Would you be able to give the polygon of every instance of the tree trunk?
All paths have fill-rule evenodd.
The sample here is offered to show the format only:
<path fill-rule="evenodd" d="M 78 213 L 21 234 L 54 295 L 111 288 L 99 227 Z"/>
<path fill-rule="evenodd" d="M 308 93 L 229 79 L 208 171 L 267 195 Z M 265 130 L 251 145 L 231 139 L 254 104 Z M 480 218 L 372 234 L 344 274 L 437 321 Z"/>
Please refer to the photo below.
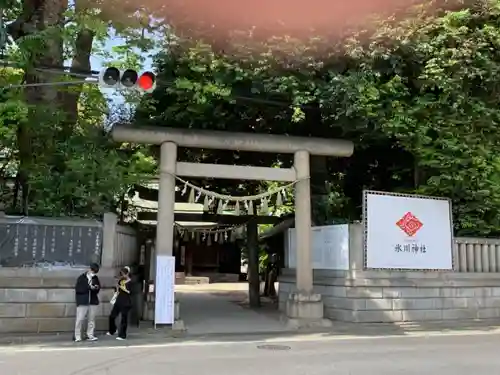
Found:
<path fill-rule="evenodd" d="M 12 199 L 11 208 L 12 211 L 16 212 L 17 208 L 19 194 L 20 186 L 20 180 L 19 171 L 16 175 L 15 179 L 15 183 L 14 188 Z"/>
<path fill-rule="evenodd" d="M 78 100 L 81 93 L 81 86 L 77 86 L 69 91 L 62 91 L 60 86 L 27 86 L 24 91 L 25 99 L 31 110 L 29 124 L 19 124 L 17 144 L 19 152 L 19 181 L 22 194 L 23 209 L 26 213 L 30 198 L 36 197 L 36 192 L 30 191 L 30 173 L 35 163 L 43 160 L 36 160 L 34 156 L 45 156 L 49 158 L 45 162 L 49 167 L 47 173 L 55 171 L 63 173 L 65 161 L 62 156 L 57 156 L 56 149 L 58 142 L 63 142 L 71 135 L 77 119 L 77 110 Z M 24 37 L 35 36 L 45 33 L 40 42 L 40 48 L 30 51 L 31 55 L 32 68 L 27 69 L 25 76 L 25 84 L 50 83 L 60 79 L 60 75 L 38 71 L 36 67 L 44 67 L 59 68 L 63 66 L 64 60 L 64 42 L 61 31 L 65 23 L 64 13 L 68 8 L 68 0 L 23 0 L 23 11 L 18 18 L 7 27 L 7 32 L 17 41 Z M 81 29 L 77 37 L 72 65 L 73 70 L 83 70 L 90 71 L 90 56 L 94 33 L 87 29 Z M 57 121 L 57 117 L 53 120 L 48 118 L 47 114 L 52 115 L 61 111 L 65 114 L 58 123 L 53 123 L 53 131 L 50 138 L 46 135 L 50 132 L 40 132 L 44 122 Z M 78 2 L 75 7 L 78 11 Z"/>

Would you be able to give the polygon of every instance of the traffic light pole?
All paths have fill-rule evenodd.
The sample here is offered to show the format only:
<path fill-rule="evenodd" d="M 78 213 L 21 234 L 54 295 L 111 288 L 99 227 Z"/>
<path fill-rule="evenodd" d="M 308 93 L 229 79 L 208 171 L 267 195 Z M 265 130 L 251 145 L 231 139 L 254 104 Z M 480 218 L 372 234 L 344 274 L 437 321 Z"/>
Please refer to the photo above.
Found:
<path fill-rule="evenodd" d="M 29 87 L 33 87 L 54 86 L 67 86 L 71 85 L 90 84 L 95 84 L 99 83 L 96 81 L 85 80 L 81 81 L 72 81 L 54 82 L 38 83 L 26 84 L 8 85 L 1 88 L 4 89 L 11 89 Z"/>

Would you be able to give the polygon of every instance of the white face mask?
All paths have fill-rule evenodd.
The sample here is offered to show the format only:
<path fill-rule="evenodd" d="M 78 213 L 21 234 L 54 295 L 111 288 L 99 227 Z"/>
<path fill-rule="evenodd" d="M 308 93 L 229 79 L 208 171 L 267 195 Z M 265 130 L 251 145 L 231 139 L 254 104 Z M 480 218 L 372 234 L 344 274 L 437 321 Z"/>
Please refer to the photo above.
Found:
<path fill-rule="evenodd" d="M 90 272 L 89 270 L 88 275 L 91 277 L 95 276 L 95 275 L 91 270 Z"/>

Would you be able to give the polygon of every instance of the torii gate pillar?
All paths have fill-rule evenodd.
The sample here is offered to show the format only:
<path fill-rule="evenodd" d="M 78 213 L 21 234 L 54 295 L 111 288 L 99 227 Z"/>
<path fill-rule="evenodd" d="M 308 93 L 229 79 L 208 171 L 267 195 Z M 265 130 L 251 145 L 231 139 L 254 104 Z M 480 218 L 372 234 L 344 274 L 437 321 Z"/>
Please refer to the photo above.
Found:
<path fill-rule="evenodd" d="M 324 319 L 324 309 L 321 295 L 313 291 L 310 185 L 310 155 L 349 157 L 353 152 L 353 142 L 332 139 L 241 133 L 187 129 L 177 129 L 162 127 L 141 127 L 119 126 L 112 129 L 112 134 L 115 141 L 161 145 L 159 196 L 158 209 L 156 255 L 172 255 L 173 245 L 175 190 L 175 175 L 206 177 L 223 178 L 284 181 L 298 181 L 295 185 L 295 219 L 297 252 L 296 277 L 296 290 L 290 294 L 286 303 L 286 314 L 289 324 L 297 328 L 308 326 L 330 326 L 332 321 Z M 177 146 L 185 147 L 245 151 L 294 154 L 294 168 L 282 169 L 225 165 L 194 164 L 177 162 Z"/>
<path fill-rule="evenodd" d="M 175 204 L 175 180 L 177 157 L 177 144 L 173 142 L 165 142 L 161 144 L 161 152 L 159 170 L 159 183 L 158 206 L 157 219 L 156 242 L 156 256 L 161 255 L 173 256 L 174 228 Z"/>
<path fill-rule="evenodd" d="M 309 153 L 306 151 L 297 151 L 294 155 L 294 167 L 296 171 L 298 181 L 295 186 L 295 219 L 297 256 L 296 283 L 297 291 L 302 294 L 310 295 L 313 291 L 313 274 L 312 265 L 311 214 L 310 187 L 309 177 L 310 177 Z M 306 266 L 299 267 L 299 264 Z"/>

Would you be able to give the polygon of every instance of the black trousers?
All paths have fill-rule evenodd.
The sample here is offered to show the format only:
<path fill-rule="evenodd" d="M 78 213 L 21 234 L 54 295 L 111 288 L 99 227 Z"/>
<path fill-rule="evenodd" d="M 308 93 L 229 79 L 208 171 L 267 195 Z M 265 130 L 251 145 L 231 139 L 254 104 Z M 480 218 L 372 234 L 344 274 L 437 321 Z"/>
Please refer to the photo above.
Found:
<path fill-rule="evenodd" d="M 128 306 L 123 306 L 115 303 L 110 314 L 109 319 L 109 333 L 113 335 L 116 333 L 117 329 L 116 323 L 116 319 L 120 314 L 120 325 L 118 329 L 118 336 L 125 339 L 127 335 L 128 319 L 129 313 L 132 307 Z"/>

